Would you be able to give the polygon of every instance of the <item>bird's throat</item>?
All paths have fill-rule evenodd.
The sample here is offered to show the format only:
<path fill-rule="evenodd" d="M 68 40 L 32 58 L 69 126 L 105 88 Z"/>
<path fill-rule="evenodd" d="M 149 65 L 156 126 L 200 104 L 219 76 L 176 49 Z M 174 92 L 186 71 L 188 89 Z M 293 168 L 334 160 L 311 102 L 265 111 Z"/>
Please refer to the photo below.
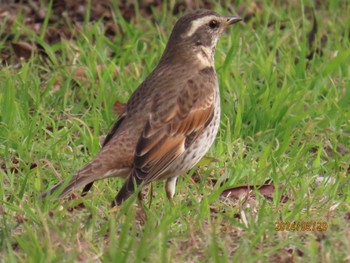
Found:
<path fill-rule="evenodd" d="M 201 67 L 201 68 L 212 67 L 214 66 L 214 49 L 210 47 L 201 46 L 197 52 L 196 56 L 197 60 Z"/>

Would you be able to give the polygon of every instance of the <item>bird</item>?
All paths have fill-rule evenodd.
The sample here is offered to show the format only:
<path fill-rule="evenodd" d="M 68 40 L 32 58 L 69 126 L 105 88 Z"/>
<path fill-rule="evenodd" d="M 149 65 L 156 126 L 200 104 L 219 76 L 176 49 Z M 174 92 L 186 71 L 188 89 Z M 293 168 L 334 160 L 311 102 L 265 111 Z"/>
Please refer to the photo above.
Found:
<path fill-rule="evenodd" d="M 218 41 L 225 29 L 242 20 L 239 16 L 222 16 L 212 10 L 200 9 L 188 13 L 183 16 L 175 23 L 164 51 L 157 66 L 132 94 L 112 128 L 105 138 L 100 151 L 93 159 L 84 166 L 67 182 L 62 181 L 42 195 L 45 196 L 59 190 L 59 198 L 63 197 L 83 186 L 82 196 L 86 195 L 95 181 L 111 177 L 118 177 L 126 179 L 112 203 L 112 207 L 123 203 L 138 189 L 156 180 L 166 180 L 165 187 L 166 196 L 172 202 L 174 195 L 178 176 L 187 172 L 196 165 L 209 149 L 213 143 L 218 132 L 220 121 L 220 97 L 218 79 L 214 63 L 214 55 Z"/>

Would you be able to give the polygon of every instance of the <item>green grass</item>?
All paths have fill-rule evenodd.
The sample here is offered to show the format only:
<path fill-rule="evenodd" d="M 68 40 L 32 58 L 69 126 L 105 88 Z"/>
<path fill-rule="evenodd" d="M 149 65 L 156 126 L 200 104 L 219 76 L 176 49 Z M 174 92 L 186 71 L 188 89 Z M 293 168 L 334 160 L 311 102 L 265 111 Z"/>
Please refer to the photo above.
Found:
<path fill-rule="evenodd" d="M 154 184 L 155 197 L 148 209 L 149 195 L 145 199 L 147 219 L 142 218 L 134 197 L 117 210 L 110 210 L 109 204 L 122 184 L 121 179 L 112 179 L 99 182 L 88 196 L 69 201 L 41 200 L 39 194 L 63 178 L 69 178 L 100 150 L 100 141 L 116 119 L 113 109 L 115 100 L 126 102 L 133 91 L 157 64 L 176 18 L 169 13 L 154 12 L 155 24 L 140 16 L 131 24 L 116 16 L 122 32 L 112 43 L 104 34 L 103 23 L 85 24 L 81 32 L 75 34 L 75 40 L 68 40 L 49 46 L 43 40 L 43 33 L 36 35 L 24 27 L 19 20 L 12 30 L 16 40 L 24 31 L 44 47 L 50 59 L 44 59 L 36 54 L 30 61 L 21 63 L 20 67 L 4 66 L 0 72 L 0 159 L 2 167 L 0 171 L 0 259 L 5 262 L 71 262 L 75 261 L 152 262 L 266 262 L 288 260 L 318 262 L 340 262 L 349 260 L 350 236 L 350 192 L 349 173 L 350 155 L 340 148 L 350 148 L 350 21 L 349 17 L 350 5 L 345 1 L 331 1 L 315 7 L 314 2 L 305 0 L 272 6 L 270 1 L 262 1 L 262 8 L 245 26 L 236 25 L 220 41 L 216 55 L 216 65 L 221 88 L 222 114 L 220 130 L 214 145 L 208 155 L 220 160 L 199 167 L 189 173 L 199 173 L 202 180 L 194 185 L 186 174 L 178 181 L 174 208 L 166 199 L 162 183 Z M 224 200 L 218 196 L 223 189 L 246 184 L 256 185 L 272 179 L 276 189 L 272 201 L 256 193 L 256 197 L 242 200 Z M 276 221 L 327 221 L 328 231 L 275 231 Z M 319 27 L 313 48 L 308 47 L 307 35 L 312 27 L 312 13 L 310 8 L 314 8 Z M 323 55 L 317 54 L 310 60 L 304 58 L 316 47 L 322 49 Z M 228 9 L 216 5 L 214 9 L 224 15 L 229 15 Z M 85 209 L 69 209 L 82 202 L 86 205 Z M 283 194 L 290 199 L 285 203 L 280 202 Z M 327 36 L 327 42 L 321 47 L 322 36 Z M 326 178 L 322 183 L 315 183 L 320 176 Z M 85 76 L 77 76 L 76 70 L 82 70 Z M 210 183 L 214 178 L 219 182 L 214 186 Z"/>

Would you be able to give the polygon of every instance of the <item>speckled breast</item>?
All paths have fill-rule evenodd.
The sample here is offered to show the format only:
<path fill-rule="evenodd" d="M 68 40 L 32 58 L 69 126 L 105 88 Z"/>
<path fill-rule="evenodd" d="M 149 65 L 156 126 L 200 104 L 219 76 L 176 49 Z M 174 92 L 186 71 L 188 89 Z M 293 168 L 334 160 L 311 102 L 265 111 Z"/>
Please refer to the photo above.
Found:
<path fill-rule="evenodd" d="M 171 177 L 181 175 L 179 174 L 185 173 L 196 165 L 204 156 L 207 152 L 213 143 L 216 137 L 218 130 L 220 122 L 220 101 L 219 90 L 218 86 L 216 87 L 217 93 L 216 91 L 215 106 L 214 115 L 210 123 L 205 130 L 202 135 L 200 135 L 197 139 L 183 154 L 179 159 L 174 162 L 172 166 L 170 166 L 166 173 L 162 177 L 163 179 Z"/>

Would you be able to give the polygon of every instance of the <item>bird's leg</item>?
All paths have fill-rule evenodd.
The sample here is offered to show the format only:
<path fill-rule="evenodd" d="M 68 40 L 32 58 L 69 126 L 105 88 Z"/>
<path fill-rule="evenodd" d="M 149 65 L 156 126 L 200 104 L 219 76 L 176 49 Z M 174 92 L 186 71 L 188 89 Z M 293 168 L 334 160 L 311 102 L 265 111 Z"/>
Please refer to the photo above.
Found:
<path fill-rule="evenodd" d="M 83 197 L 89 192 L 92 187 L 94 182 L 93 182 L 86 184 L 83 189 L 81 195 Z"/>
<path fill-rule="evenodd" d="M 150 187 L 150 192 L 149 197 L 150 195 L 149 204 L 149 208 L 150 208 L 152 203 L 153 197 L 153 185 L 151 182 Z"/>
<path fill-rule="evenodd" d="M 142 189 L 140 189 L 139 193 L 138 191 L 137 202 L 138 204 L 144 211 L 143 206 L 143 201 L 144 197 L 142 193 Z"/>
<path fill-rule="evenodd" d="M 139 190 L 137 201 L 139 209 L 136 210 L 136 218 L 143 226 L 145 222 L 146 222 L 148 217 L 147 218 L 147 213 L 144 206 L 142 201 L 143 201 L 142 189 Z"/>
<path fill-rule="evenodd" d="M 142 200 L 143 201 L 142 189 L 141 189 L 138 194 L 137 198 L 137 202 L 139 206 L 140 206 L 143 211 L 144 211 L 143 204 Z"/>
<path fill-rule="evenodd" d="M 165 189 L 167 197 L 171 204 L 172 205 L 174 206 L 173 197 L 175 193 L 176 185 L 177 180 L 178 176 L 173 176 L 175 177 L 168 178 L 166 182 Z"/>

